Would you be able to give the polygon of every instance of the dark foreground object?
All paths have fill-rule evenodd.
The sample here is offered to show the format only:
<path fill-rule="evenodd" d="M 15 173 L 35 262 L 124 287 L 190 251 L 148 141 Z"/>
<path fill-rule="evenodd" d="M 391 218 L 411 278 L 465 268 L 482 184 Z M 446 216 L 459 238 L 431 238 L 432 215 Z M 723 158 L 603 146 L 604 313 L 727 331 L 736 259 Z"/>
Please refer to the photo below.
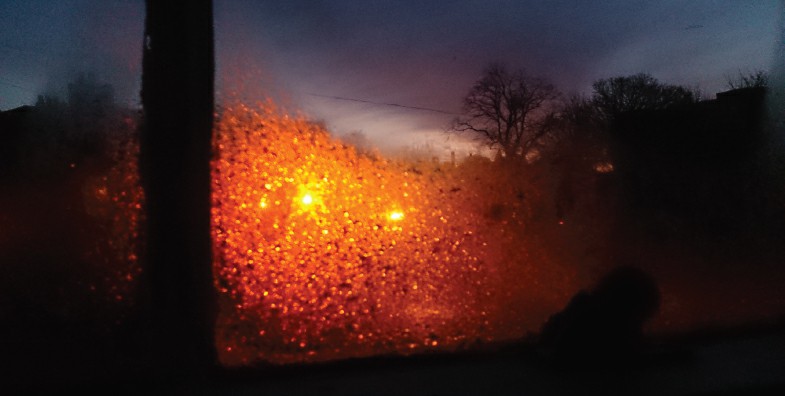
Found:
<path fill-rule="evenodd" d="M 152 329 L 151 335 L 139 341 L 140 348 L 148 348 L 152 357 L 149 363 L 164 372 L 187 372 L 196 377 L 215 366 L 217 357 L 214 351 L 215 291 L 213 287 L 211 236 L 210 231 L 210 162 L 214 105 L 214 63 L 212 2 L 208 0 L 177 2 L 147 0 L 146 11 L 142 81 L 143 127 L 140 134 L 140 176 L 145 195 L 144 206 L 145 220 L 143 232 L 145 251 L 142 290 L 149 292 L 149 325 L 142 328 Z"/>
<path fill-rule="evenodd" d="M 483 351 L 403 357 L 380 357 L 319 364 L 266 367 L 217 371 L 198 379 L 151 375 L 144 368 L 131 364 L 128 370 L 106 375 L 114 362 L 87 364 L 79 354 L 71 355 L 73 360 L 41 361 L 43 371 L 25 372 L 26 384 L 14 384 L 19 377 L 8 378 L 2 394 L 66 393 L 70 390 L 92 393 L 122 395 L 224 395 L 404 395 L 576 395 L 580 394 L 667 395 L 784 395 L 785 391 L 785 330 L 782 321 L 774 327 L 740 329 L 711 333 L 694 333 L 676 338 L 651 339 L 636 362 L 623 367 L 564 370 L 546 363 L 532 343 L 497 345 Z"/>
<path fill-rule="evenodd" d="M 592 292 L 582 291 L 575 295 L 564 309 L 550 318 L 543 327 L 540 338 L 540 342 L 546 354 L 560 365 L 578 368 L 592 368 L 598 365 L 623 366 L 640 355 L 643 344 L 643 326 L 658 310 L 660 299 L 659 291 L 653 278 L 641 270 L 631 267 L 619 267 L 603 278 Z"/>

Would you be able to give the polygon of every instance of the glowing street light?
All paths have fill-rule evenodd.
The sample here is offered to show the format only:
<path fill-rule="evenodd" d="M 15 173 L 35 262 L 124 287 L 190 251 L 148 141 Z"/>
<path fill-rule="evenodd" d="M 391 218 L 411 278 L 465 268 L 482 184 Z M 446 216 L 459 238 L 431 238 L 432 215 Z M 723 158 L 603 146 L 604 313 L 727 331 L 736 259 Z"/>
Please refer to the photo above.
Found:
<path fill-rule="evenodd" d="M 404 216 L 403 212 L 399 211 L 393 211 L 389 213 L 388 218 L 393 221 L 398 221 L 402 220 Z"/>
<path fill-rule="evenodd" d="M 306 193 L 301 199 L 302 204 L 307 206 L 312 204 L 313 202 L 313 198 L 310 194 Z"/>

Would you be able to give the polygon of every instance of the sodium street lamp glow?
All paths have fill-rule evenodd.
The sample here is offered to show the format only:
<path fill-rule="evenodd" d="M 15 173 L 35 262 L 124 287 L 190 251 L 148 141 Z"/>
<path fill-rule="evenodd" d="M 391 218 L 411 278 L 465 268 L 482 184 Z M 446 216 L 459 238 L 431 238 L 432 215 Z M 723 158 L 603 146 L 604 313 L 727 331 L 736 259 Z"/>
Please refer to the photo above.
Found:
<path fill-rule="evenodd" d="M 311 205 L 313 202 L 313 197 L 309 194 L 305 194 L 302 198 L 301 200 L 302 204 L 307 205 Z"/>

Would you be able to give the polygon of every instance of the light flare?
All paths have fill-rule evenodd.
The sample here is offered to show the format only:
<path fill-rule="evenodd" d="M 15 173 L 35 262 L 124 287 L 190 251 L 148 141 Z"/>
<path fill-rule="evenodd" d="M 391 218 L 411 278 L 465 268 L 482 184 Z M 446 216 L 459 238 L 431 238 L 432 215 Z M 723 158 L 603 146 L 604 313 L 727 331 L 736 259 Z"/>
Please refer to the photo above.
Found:
<path fill-rule="evenodd" d="M 313 202 L 313 198 L 310 194 L 306 193 L 306 194 L 302 196 L 301 201 L 302 204 L 308 206 L 312 204 Z"/>

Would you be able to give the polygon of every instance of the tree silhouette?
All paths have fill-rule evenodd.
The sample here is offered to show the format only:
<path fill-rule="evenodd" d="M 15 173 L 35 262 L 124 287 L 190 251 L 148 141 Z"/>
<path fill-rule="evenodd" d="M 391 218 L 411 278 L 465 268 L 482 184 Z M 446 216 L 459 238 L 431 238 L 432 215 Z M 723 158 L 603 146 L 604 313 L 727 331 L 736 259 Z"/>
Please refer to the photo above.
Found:
<path fill-rule="evenodd" d="M 547 133 L 549 114 L 546 110 L 549 104 L 560 96 L 554 85 L 543 79 L 529 76 L 522 70 L 510 71 L 502 65 L 494 63 L 488 66 L 481 77 L 473 86 L 464 100 L 463 110 L 465 115 L 454 120 L 451 130 L 455 132 L 467 132 L 490 147 L 500 149 L 506 158 L 510 158 L 522 155 Z"/>
<path fill-rule="evenodd" d="M 764 70 L 758 70 L 751 73 L 745 74 L 740 71 L 736 77 L 726 77 L 726 86 L 731 90 L 747 88 L 764 88 L 768 86 L 769 76 Z"/>
<path fill-rule="evenodd" d="M 641 73 L 635 75 L 602 79 L 594 82 L 592 101 L 603 119 L 609 121 L 615 118 L 621 113 L 630 111 L 663 109 L 676 104 L 693 103 L 698 100 L 696 93 L 684 87 L 673 85 L 663 84 L 649 74 Z"/>
<path fill-rule="evenodd" d="M 555 141 L 542 153 L 549 158 L 555 172 L 551 179 L 558 180 L 554 199 L 558 218 L 566 216 L 580 196 L 591 196 L 595 184 L 588 182 L 594 179 L 597 172 L 610 172 L 612 168 L 609 156 L 609 135 L 600 117 L 596 108 L 589 99 L 579 96 L 571 96 L 565 101 L 558 114 L 557 123 L 554 135 Z"/>
<path fill-rule="evenodd" d="M 601 140 L 605 140 L 605 127 L 598 109 L 591 100 L 581 96 L 574 95 L 568 98 L 564 102 L 560 109 L 558 120 L 559 140 L 564 142 L 568 140 L 586 142 L 590 141 L 594 144 Z"/>

